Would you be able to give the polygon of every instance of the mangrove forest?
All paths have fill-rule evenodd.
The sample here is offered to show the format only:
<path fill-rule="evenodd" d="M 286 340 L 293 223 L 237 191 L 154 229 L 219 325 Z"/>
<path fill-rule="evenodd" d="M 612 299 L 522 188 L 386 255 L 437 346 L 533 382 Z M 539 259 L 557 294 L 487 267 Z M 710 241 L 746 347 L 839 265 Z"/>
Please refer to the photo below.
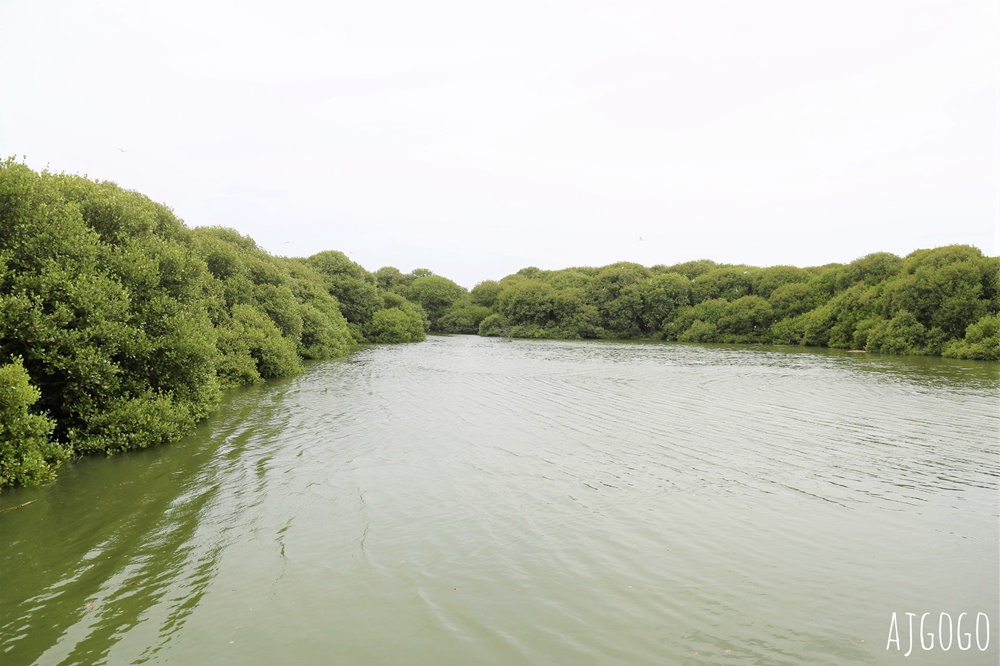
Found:
<path fill-rule="evenodd" d="M 51 481 L 60 463 L 79 455 L 115 453 L 179 440 L 215 409 L 224 390 L 300 373 L 306 360 L 342 357 L 364 344 L 419 342 L 430 332 L 545 339 L 646 339 L 663 341 L 815 346 L 891 354 L 914 354 L 1000 361 L 1000 260 L 965 244 L 918 250 L 904 257 L 880 251 L 847 263 L 812 267 L 731 265 L 704 260 L 648 267 L 633 263 L 546 270 L 530 267 L 496 281 L 487 279 L 469 290 L 424 268 L 405 273 L 389 266 L 370 272 L 336 250 L 323 251 L 303 259 L 273 256 L 233 229 L 187 226 L 168 208 L 139 193 L 80 176 L 35 171 L 12 158 L 0 163 L 0 488 Z"/>

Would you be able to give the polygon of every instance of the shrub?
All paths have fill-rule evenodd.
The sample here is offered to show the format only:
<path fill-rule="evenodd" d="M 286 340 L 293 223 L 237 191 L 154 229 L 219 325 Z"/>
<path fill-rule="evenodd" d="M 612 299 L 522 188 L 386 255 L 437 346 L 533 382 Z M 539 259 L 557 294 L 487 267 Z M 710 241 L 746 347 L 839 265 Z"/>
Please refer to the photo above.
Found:
<path fill-rule="evenodd" d="M 69 449 L 49 440 L 55 425 L 54 421 L 46 416 L 30 413 L 29 408 L 39 400 L 40 392 L 30 382 L 30 378 L 20 358 L 15 358 L 12 363 L 0 366 L 0 489 L 17 484 L 32 485 L 54 479 L 56 469 L 69 455 Z"/>
<path fill-rule="evenodd" d="M 951 342 L 945 345 L 942 355 L 951 358 L 1000 361 L 1000 314 L 986 315 L 967 328 L 964 339 Z"/>
<path fill-rule="evenodd" d="M 867 334 L 866 350 L 894 354 L 916 354 L 923 348 L 926 336 L 925 328 L 912 313 L 904 310 L 888 321 L 882 321 L 871 327 Z"/>
<path fill-rule="evenodd" d="M 372 320 L 366 327 L 366 336 L 370 341 L 382 343 L 394 343 L 417 342 L 426 339 L 422 323 L 413 313 L 408 313 L 397 307 L 379 310 L 374 313 Z"/>

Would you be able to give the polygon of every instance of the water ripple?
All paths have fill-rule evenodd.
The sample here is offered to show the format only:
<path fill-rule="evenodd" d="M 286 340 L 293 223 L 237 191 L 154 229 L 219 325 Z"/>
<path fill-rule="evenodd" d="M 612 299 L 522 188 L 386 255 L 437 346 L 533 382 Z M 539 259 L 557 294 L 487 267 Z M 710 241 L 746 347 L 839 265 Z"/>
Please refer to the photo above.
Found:
<path fill-rule="evenodd" d="M 0 612 L 0 655 L 6 663 L 195 663 L 207 659 L 229 663 L 328 662 L 332 654 L 345 663 L 691 663 L 795 664 L 890 663 L 882 642 L 893 611 L 991 612 L 998 619 L 999 422 L 997 365 L 810 351 L 666 344 L 532 342 L 453 337 L 363 351 L 345 362 L 315 363 L 302 378 L 237 393 L 196 436 L 176 447 L 82 465 L 52 487 L 13 495 L 11 503 L 34 497 L 33 509 L 0 514 L 5 537 Z M 963 654 L 963 663 L 996 663 L 995 652 Z"/>

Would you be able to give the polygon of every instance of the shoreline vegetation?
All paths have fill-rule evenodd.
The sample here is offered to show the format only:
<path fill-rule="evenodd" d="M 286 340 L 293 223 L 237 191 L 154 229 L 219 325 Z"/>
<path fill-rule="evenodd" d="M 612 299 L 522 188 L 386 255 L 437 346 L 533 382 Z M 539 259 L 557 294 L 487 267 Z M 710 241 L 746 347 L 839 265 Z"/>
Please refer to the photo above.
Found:
<path fill-rule="evenodd" d="M 556 270 L 525 268 L 498 281 L 486 280 L 469 290 L 424 268 L 405 273 L 388 265 L 371 273 L 339 251 L 327 250 L 302 259 L 272 256 L 232 228 L 187 228 L 168 208 L 138 193 L 80 176 L 35 171 L 11 158 L 0 162 L 0 488 L 52 481 L 59 465 L 75 456 L 114 453 L 177 441 L 217 407 L 223 390 L 299 373 L 304 360 L 342 357 L 364 344 L 418 342 L 430 331 L 543 339 L 650 339 L 671 341 L 795 345 L 1000 361 L 1000 260 L 964 244 L 916 251 L 904 257 L 877 252 L 848 263 L 815 267 L 726 265 L 707 260 L 649 267 L 627 262 Z"/>

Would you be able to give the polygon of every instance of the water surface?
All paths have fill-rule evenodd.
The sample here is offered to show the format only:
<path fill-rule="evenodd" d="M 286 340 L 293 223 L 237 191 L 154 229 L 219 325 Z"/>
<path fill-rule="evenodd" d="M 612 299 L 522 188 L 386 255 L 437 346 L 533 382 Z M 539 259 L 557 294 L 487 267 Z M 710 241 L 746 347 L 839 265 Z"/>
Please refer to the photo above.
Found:
<path fill-rule="evenodd" d="M 512 342 L 457 336 L 432 338 L 423 344 L 375 347 L 341 361 L 312 364 L 302 377 L 230 393 L 219 413 L 180 444 L 69 466 L 52 487 L 7 492 L 0 502 L 0 664 L 178 663 L 304 664 L 997 664 L 998 657 L 1000 458 L 999 364 L 780 349 L 620 343 Z M 984 613 L 990 622 L 989 649 L 921 651 L 917 635 L 910 657 L 905 612 L 941 614 Z M 899 617 L 901 650 L 885 649 L 893 612 Z"/>

